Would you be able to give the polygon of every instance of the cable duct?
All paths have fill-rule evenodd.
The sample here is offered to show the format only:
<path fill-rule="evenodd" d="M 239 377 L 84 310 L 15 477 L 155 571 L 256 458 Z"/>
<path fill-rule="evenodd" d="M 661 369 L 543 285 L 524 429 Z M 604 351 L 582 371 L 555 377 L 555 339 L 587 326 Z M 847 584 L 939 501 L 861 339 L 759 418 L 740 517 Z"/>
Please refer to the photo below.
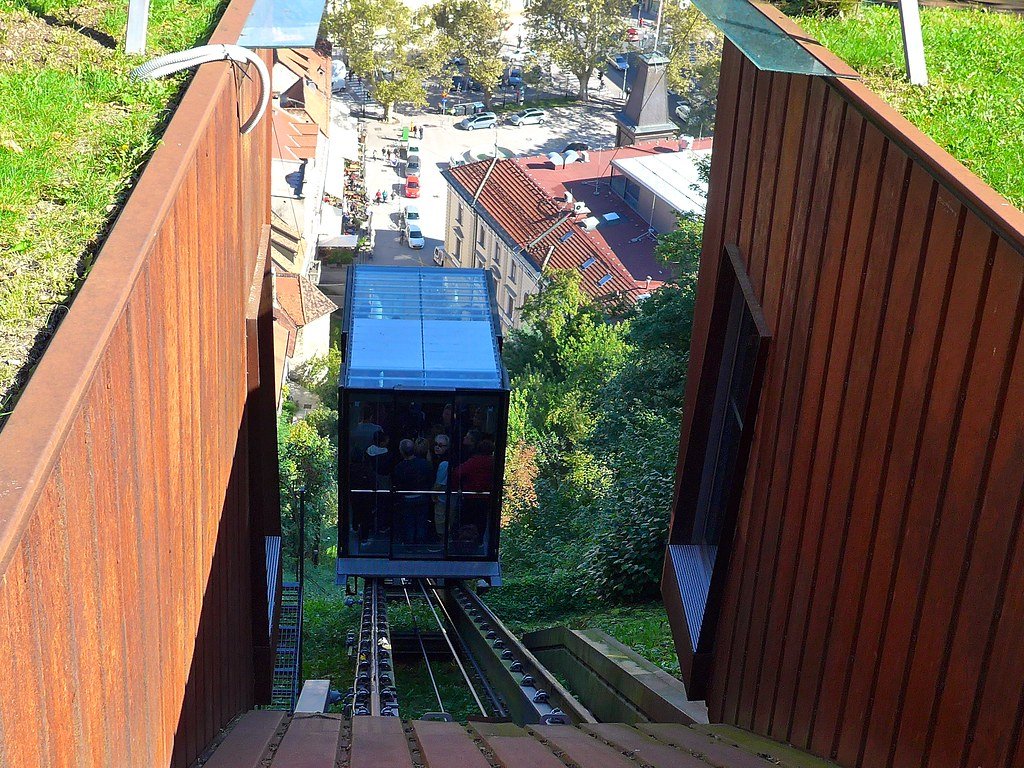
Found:
<path fill-rule="evenodd" d="M 250 50 L 241 46 L 224 44 L 213 44 L 199 47 L 158 57 L 132 70 L 129 77 L 133 80 L 146 79 L 156 79 L 209 62 L 222 61 L 229 61 L 237 65 L 253 64 L 259 74 L 260 92 L 259 105 L 250 116 L 240 127 L 240 133 L 244 135 L 252 131 L 265 112 L 269 101 L 271 90 L 270 75 L 264 62 Z"/>

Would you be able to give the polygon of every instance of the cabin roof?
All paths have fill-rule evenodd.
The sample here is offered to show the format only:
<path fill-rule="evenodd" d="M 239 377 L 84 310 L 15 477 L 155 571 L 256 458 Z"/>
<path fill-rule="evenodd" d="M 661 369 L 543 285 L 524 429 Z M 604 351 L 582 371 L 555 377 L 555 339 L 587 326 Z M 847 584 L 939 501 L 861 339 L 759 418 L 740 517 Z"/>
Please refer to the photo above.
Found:
<path fill-rule="evenodd" d="M 358 266 L 354 270 L 346 306 L 348 335 L 342 386 L 355 389 L 501 389 L 505 381 L 499 350 L 487 274 L 483 270 Z"/>

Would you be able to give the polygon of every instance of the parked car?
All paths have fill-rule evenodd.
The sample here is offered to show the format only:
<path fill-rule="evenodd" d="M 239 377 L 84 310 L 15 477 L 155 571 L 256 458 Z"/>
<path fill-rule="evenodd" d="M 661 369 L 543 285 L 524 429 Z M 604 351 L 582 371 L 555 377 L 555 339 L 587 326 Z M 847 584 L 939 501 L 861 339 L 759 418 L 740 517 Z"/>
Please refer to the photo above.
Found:
<path fill-rule="evenodd" d="M 478 81 L 464 75 L 457 75 L 452 78 L 452 90 L 456 92 L 469 91 L 473 91 L 478 92 L 484 90 Z"/>
<path fill-rule="evenodd" d="M 621 54 L 612 55 L 611 53 L 608 57 L 608 62 L 613 68 L 619 71 L 625 71 L 628 67 L 628 60 L 626 56 Z"/>
<path fill-rule="evenodd" d="M 420 182 L 418 176 L 414 175 L 407 175 L 404 187 L 404 196 L 407 198 L 418 198 L 420 195 Z"/>
<path fill-rule="evenodd" d="M 640 35 L 638 30 L 634 27 L 629 27 L 626 31 L 624 37 L 629 42 L 635 42 L 639 40 Z"/>
<path fill-rule="evenodd" d="M 517 87 L 523 84 L 522 73 L 522 67 L 514 66 L 508 69 L 504 79 L 505 84 L 509 86 Z"/>
<path fill-rule="evenodd" d="M 680 121 L 685 123 L 689 120 L 691 109 L 689 105 L 681 101 L 676 107 L 674 111 L 676 116 Z"/>
<path fill-rule="evenodd" d="M 589 150 L 589 146 L 585 143 L 581 142 L 572 142 L 567 144 L 562 151 L 563 153 L 571 151 L 580 152 Z"/>
<path fill-rule="evenodd" d="M 417 154 L 410 154 L 406 162 L 405 172 L 407 177 L 412 176 L 419 176 L 421 171 L 420 159 Z"/>
<path fill-rule="evenodd" d="M 487 111 L 468 117 L 461 121 L 458 125 L 462 129 L 470 131 L 482 128 L 489 128 L 494 126 L 497 121 L 496 113 Z"/>
<path fill-rule="evenodd" d="M 418 225 L 420 218 L 420 214 L 417 207 L 409 204 L 401 213 L 401 223 L 403 227 L 410 223 L 415 223 Z"/>
<path fill-rule="evenodd" d="M 406 223 L 405 235 L 408 245 L 413 249 L 422 249 L 426 243 L 418 224 L 414 223 Z"/>
<path fill-rule="evenodd" d="M 537 108 L 527 108 L 512 115 L 509 119 L 509 123 L 516 126 L 534 124 L 542 124 L 546 121 L 548 116 L 545 111 Z"/>

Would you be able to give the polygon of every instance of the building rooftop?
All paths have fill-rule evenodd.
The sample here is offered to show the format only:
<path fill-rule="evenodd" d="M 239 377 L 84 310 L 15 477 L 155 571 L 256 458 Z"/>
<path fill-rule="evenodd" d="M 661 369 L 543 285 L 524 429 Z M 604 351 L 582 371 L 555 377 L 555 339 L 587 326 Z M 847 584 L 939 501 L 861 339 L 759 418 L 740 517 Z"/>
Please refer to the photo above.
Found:
<path fill-rule="evenodd" d="M 281 308 L 288 316 L 296 328 L 300 328 L 332 312 L 338 307 L 326 296 L 305 276 L 287 272 L 278 272 L 275 277 L 276 297 Z"/>
<path fill-rule="evenodd" d="M 588 160 L 557 167 L 545 156 L 498 160 L 479 196 L 477 207 L 501 234 L 508 246 L 526 255 L 538 269 L 545 262 L 558 269 L 578 269 L 585 275 L 581 286 L 596 299 L 618 295 L 634 299 L 670 279 L 670 269 L 656 261 L 654 237 L 648 235 L 648 224 L 608 185 L 614 160 L 666 155 L 678 152 L 679 142 L 673 140 L 588 152 Z M 467 203 L 471 203 L 492 163 L 483 161 L 445 170 L 444 175 Z M 608 214 L 617 214 L 618 223 L 585 230 L 580 223 L 588 217 L 602 218 Z M 574 216 L 565 200 L 566 192 L 588 209 Z M 710 139 L 695 142 L 697 148 L 710 149 Z"/>
<path fill-rule="evenodd" d="M 283 109 L 275 102 L 272 107 L 273 133 L 271 155 L 274 160 L 301 161 L 315 156 L 317 147 L 319 128 L 302 110 L 291 110 Z"/>
<path fill-rule="evenodd" d="M 612 160 L 612 165 L 635 181 L 667 202 L 675 211 L 704 214 L 707 187 L 700 178 L 695 160 L 709 151 L 687 150 L 675 152 L 660 152 L 641 156 L 621 157 Z M 693 190 L 694 186 L 699 188 L 700 192 Z"/>
<path fill-rule="evenodd" d="M 504 387 L 505 377 L 501 363 L 487 274 L 482 270 L 360 266 L 354 268 L 349 299 L 346 307 L 347 347 L 341 385 L 351 388 L 388 389 L 397 387 L 434 389 L 439 388 L 498 389 Z"/>

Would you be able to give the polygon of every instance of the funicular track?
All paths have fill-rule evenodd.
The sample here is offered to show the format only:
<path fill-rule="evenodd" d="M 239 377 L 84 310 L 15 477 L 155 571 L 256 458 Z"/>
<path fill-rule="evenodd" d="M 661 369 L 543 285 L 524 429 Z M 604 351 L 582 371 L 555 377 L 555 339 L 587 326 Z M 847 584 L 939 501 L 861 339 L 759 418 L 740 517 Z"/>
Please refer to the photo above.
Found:
<path fill-rule="evenodd" d="M 520 725 L 533 724 L 549 725 L 597 722 L 592 714 L 578 702 L 505 626 L 473 591 L 460 584 L 449 585 L 443 589 L 427 580 L 393 580 L 386 588 L 383 580 L 367 580 L 363 590 L 362 613 L 357 648 L 356 672 L 352 690 L 351 709 L 353 716 L 399 717 L 399 694 L 395 679 L 390 627 L 387 616 L 388 595 L 406 602 L 412 613 L 412 598 L 417 597 L 428 607 L 437 627 L 420 627 L 413 614 L 413 631 L 438 702 L 438 712 L 428 714 L 429 719 L 452 720 L 439 689 L 424 638 L 429 636 L 432 646 L 438 647 L 437 638 L 443 639 L 482 717 L 508 719 Z"/>

